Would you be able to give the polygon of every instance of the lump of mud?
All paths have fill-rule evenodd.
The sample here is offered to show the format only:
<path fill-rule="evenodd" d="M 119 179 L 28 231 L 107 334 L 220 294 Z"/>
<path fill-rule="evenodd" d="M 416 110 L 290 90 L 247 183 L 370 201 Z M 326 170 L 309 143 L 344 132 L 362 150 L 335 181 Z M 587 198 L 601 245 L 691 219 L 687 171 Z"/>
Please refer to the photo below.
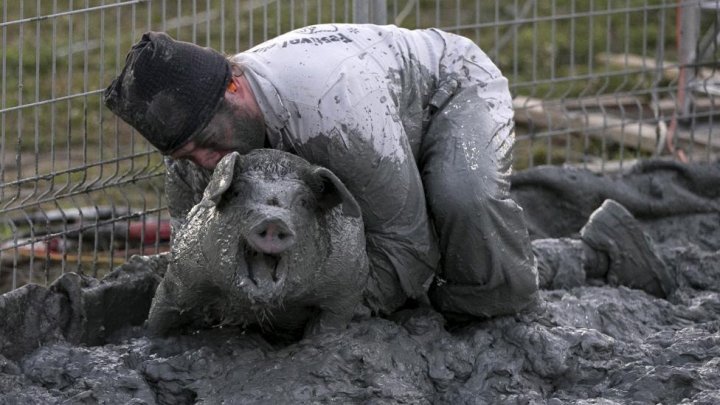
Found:
<path fill-rule="evenodd" d="M 659 247 L 664 261 L 675 270 L 679 288 L 666 301 L 637 290 L 602 285 L 543 291 L 538 306 L 523 314 L 449 325 L 441 315 L 426 307 L 407 308 L 388 318 L 369 317 L 355 320 L 346 331 L 293 342 L 272 341 L 257 332 L 234 329 L 203 330 L 189 335 L 153 339 L 143 334 L 141 313 L 148 314 L 147 293 L 161 276 L 162 259 L 137 258 L 126 270 L 118 269 L 110 280 L 69 281 L 49 287 L 27 286 L 0 297 L 0 339 L 0 403 L 129 403 L 134 404 L 247 403 L 414 403 L 521 403 L 576 404 L 677 403 L 720 404 L 720 212 L 712 208 L 719 196 L 694 190 L 692 209 L 671 211 L 661 215 L 640 214 L 649 206 L 635 205 L 633 209 Z M 651 173 L 665 182 L 664 190 L 689 189 L 687 169 L 679 178 L 676 167 Z M 641 195 L 650 183 L 646 172 L 616 179 L 600 178 L 608 188 L 621 181 Z M 562 180 L 552 190 L 524 182 L 523 198 L 530 196 L 529 187 L 539 190 L 537 204 L 560 204 L 540 197 L 562 194 Z M 575 224 L 566 222 L 555 228 L 538 226 L 544 238 L 550 233 L 572 234 Z M 585 210 L 579 194 L 574 204 L 577 213 Z M 114 287 L 121 279 L 124 288 L 114 300 Z M 592 176 L 572 170 L 572 176 Z M 139 292 L 132 300 L 128 291 Z"/>

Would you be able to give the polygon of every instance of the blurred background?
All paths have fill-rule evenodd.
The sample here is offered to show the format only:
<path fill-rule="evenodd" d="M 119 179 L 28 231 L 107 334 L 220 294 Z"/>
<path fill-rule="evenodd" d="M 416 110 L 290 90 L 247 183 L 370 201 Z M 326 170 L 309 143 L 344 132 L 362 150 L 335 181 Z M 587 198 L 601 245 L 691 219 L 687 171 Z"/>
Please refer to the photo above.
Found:
<path fill-rule="evenodd" d="M 128 50 L 146 30 L 166 31 L 175 38 L 214 48 L 231 56 L 288 30 L 318 23 L 345 22 L 392 24 L 408 28 L 435 27 L 471 38 L 499 65 L 509 80 L 514 99 L 517 141 L 514 164 L 516 171 L 544 164 L 577 166 L 602 174 L 621 173 L 640 159 L 654 158 L 696 162 L 715 162 L 720 151 L 720 137 L 714 123 L 718 119 L 720 15 L 720 0 L 211 0 L 2 0 L 0 117 L 0 294 L 30 282 L 48 284 L 63 272 L 74 271 L 100 277 L 135 254 L 152 254 L 168 250 L 169 232 L 163 190 L 163 159 L 144 139 L 102 105 L 102 91 L 121 70 Z"/>

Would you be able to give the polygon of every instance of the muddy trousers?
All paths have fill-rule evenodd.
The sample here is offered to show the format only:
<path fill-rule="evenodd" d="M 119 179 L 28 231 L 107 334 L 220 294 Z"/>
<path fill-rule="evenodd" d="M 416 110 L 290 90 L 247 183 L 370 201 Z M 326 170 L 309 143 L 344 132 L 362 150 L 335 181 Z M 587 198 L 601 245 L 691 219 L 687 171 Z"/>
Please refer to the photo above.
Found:
<path fill-rule="evenodd" d="M 500 121 L 494 110 L 500 107 L 511 109 L 509 97 L 499 100 L 482 98 L 480 86 L 470 86 L 461 89 L 436 112 L 423 139 L 420 166 L 429 210 L 440 240 L 441 269 L 429 291 L 431 302 L 440 312 L 484 317 L 515 313 L 537 301 L 538 283 L 534 257 L 522 210 L 510 197 L 508 177 L 510 170 L 513 135 L 512 120 Z"/>
<path fill-rule="evenodd" d="M 540 239 L 532 241 L 532 248 L 536 258 L 539 278 L 539 288 L 544 289 L 566 289 L 586 285 L 588 280 L 593 279 L 601 280 L 605 277 L 609 263 L 607 256 L 594 250 L 580 239 L 562 238 Z"/>

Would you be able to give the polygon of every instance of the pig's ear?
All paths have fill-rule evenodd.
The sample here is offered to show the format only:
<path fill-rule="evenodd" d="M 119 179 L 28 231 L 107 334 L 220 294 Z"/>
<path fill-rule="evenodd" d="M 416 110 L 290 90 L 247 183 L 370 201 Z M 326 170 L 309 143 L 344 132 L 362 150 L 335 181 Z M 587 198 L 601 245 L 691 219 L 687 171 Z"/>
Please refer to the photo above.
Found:
<path fill-rule="evenodd" d="M 212 201 L 216 206 L 221 199 L 222 195 L 229 189 L 233 182 L 233 179 L 236 163 L 241 157 L 238 152 L 233 152 L 223 157 L 216 166 L 211 179 L 208 184 L 204 192 L 204 200 Z"/>
<path fill-rule="evenodd" d="M 332 208 L 338 204 L 342 204 L 343 214 L 347 216 L 356 217 L 361 217 L 361 210 L 356 200 L 342 182 L 338 179 L 336 175 L 326 168 L 320 167 L 314 169 L 312 173 L 319 180 L 319 187 L 314 187 L 320 207 L 328 209 Z"/>

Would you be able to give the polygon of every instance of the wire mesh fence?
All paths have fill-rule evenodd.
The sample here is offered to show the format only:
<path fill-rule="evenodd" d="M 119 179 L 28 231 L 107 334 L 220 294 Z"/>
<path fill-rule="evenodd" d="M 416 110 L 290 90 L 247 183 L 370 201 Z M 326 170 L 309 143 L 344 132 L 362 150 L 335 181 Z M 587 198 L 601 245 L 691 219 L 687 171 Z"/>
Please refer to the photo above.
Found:
<path fill-rule="evenodd" d="M 30 282 L 47 284 L 64 271 L 78 271 L 98 277 L 135 254 L 154 254 L 168 249 L 169 230 L 163 192 L 163 159 L 142 137 L 104 108 L 101 98 L 104 89 L 122 68 L 128 48 L 147 30 L 166 31 L 173 37 L 233 54 L 292 29 L 317 23 L 342 22 L 390 23 L 409 28 L 435 27 L 472 38 L 500 66 L 510 81 L 516 108 L 516 170 L 543 164 L 573 164 L 604 173 L 628 167 L 634 160 L 655 156 L 693 161 L 716 160 L 720 142 L 714 128 L 720 80 L 717 72 L 720 0 L 707 1 L 689 0 L 389 0 L 385 1 L 295 0 L 114 0 L 2 0 L 0 119 L 0 293 Z"/>

